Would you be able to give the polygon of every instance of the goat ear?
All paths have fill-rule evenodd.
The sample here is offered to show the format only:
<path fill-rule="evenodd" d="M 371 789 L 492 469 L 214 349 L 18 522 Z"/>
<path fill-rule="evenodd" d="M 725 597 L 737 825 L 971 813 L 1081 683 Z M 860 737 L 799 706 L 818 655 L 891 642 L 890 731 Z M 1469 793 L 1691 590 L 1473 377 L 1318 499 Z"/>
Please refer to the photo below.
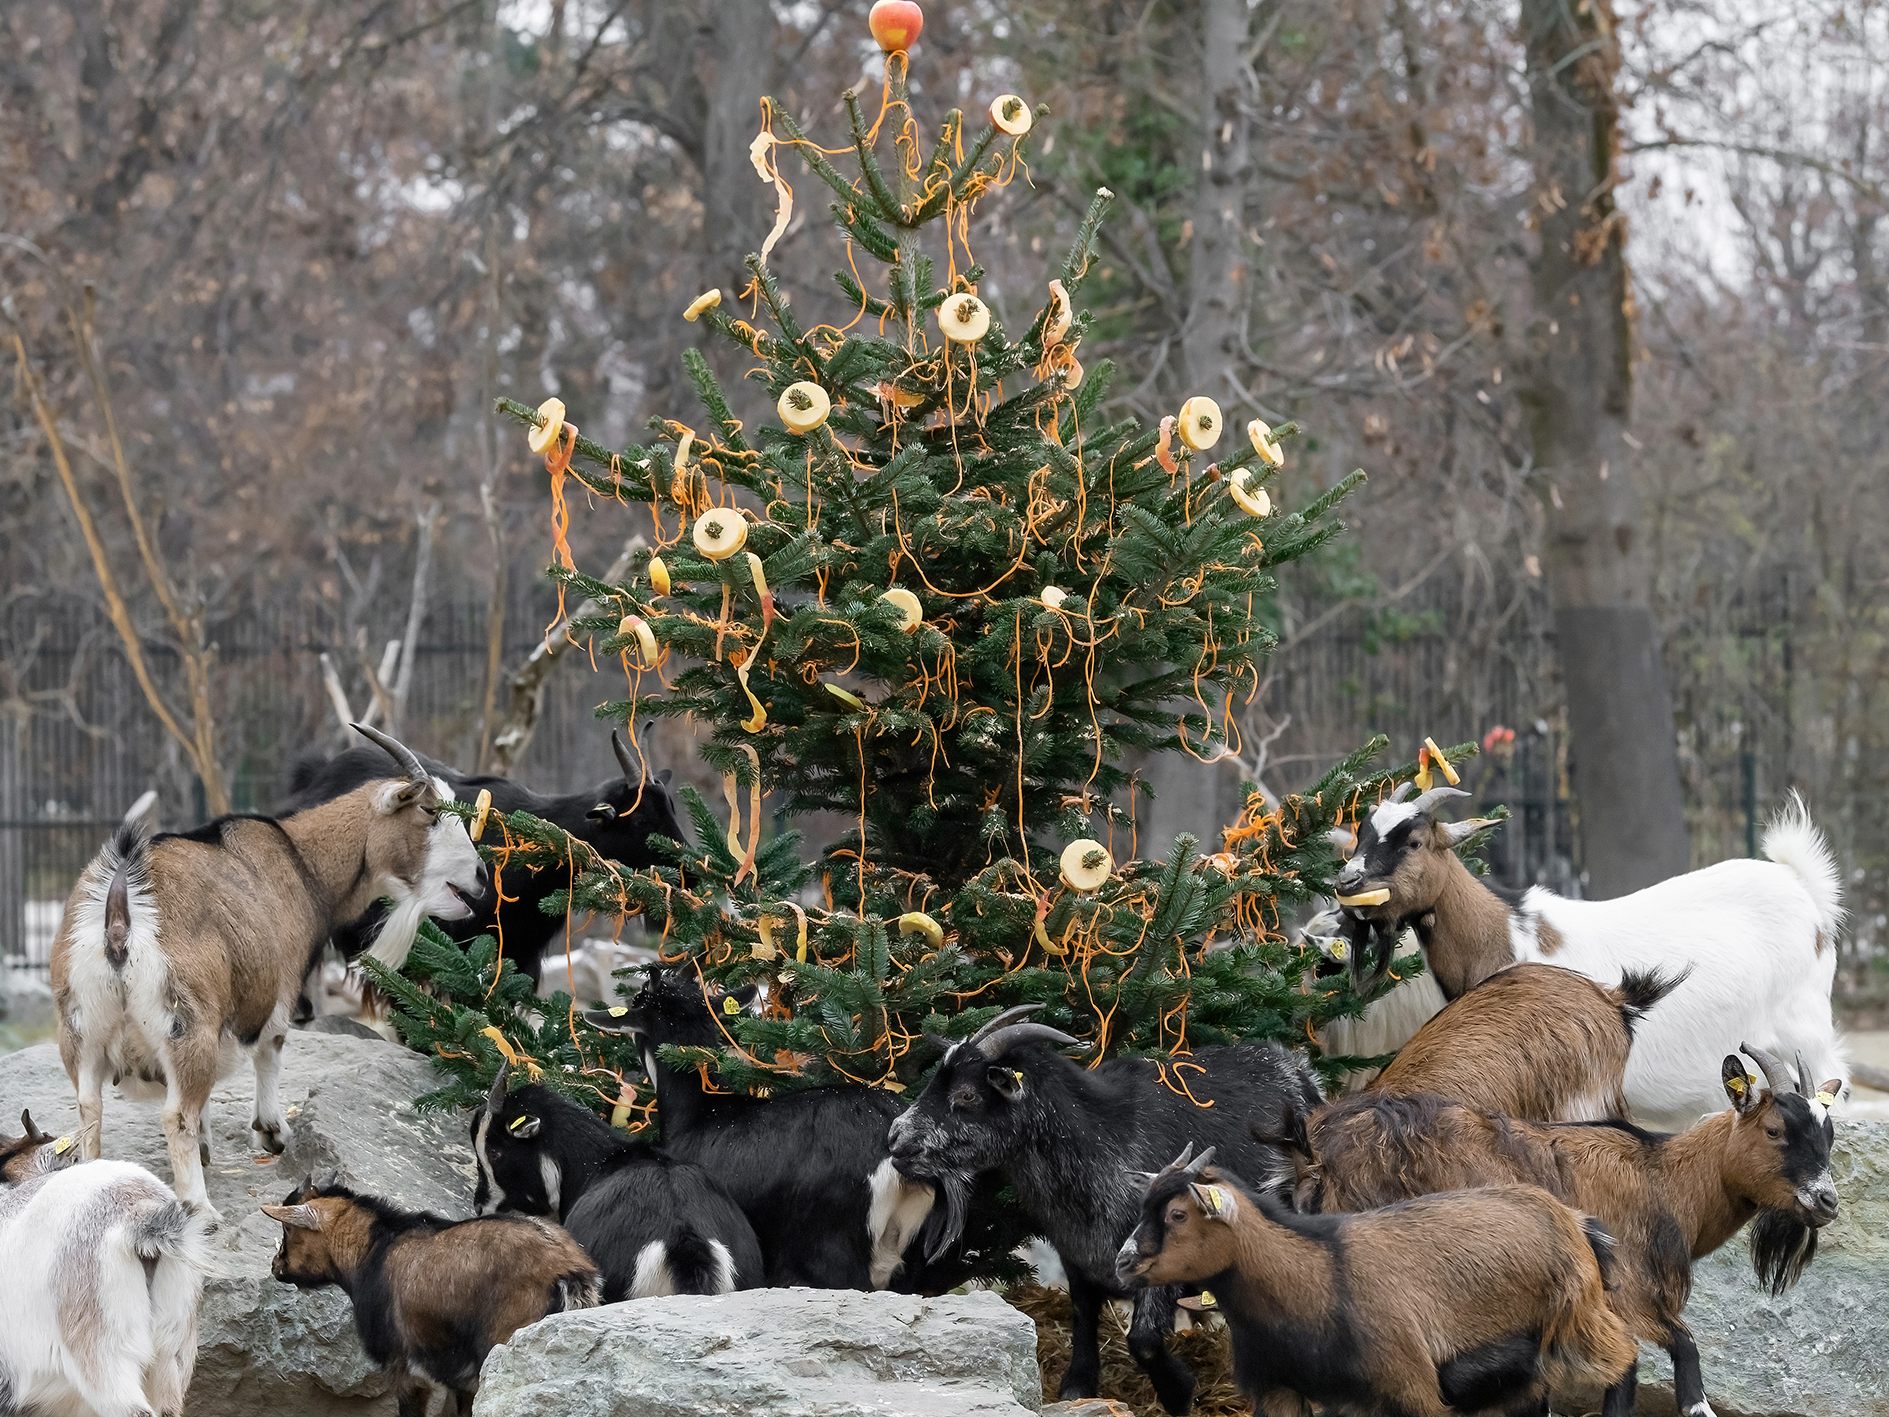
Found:
<path fill-rule="evenodd" d="M 585 1011 L 583 1017 L 586 1022 L 601 1032 L 616 1034 L 623 1034 L 637 1031 L 636 1017 L 628 1006 L 618 1005 Z"/>
<path fill-rule="evenodd" d="M 515 1118 L 506 1127 L 507 1133 L 518 1140 L 528 1140 L 536 1136 L 541 1128 L 541 1119 L 532 1114 L 524 1114 Z"/>
<path fill-rule="evenodd" d="M 1210 1220 L 1230 1224 L 1236 1218 L 1239 1205 L 1237 1195 L 1231 1188 L 1217 1184 L 1196 1182 L 1189 1187 L 1190 1194 L 1204 1217 Z"/>
<path fill-rule="evenodd" d="M 1453 849 L 1483 830 L 1499 824 L 1499 818 L 1481 817 L 1458 822 L 1438 823 L 1437 828 L 1440 832 L 1446 845 Z"/>
<path fill-rule="evenodd" d="M 1844 1081 L 1832 1078 L 1819 1084 L 1814 1099 L 1823 1103 L 1827 1107 L 1843 1096 L 1845 1088 Z"/>
<path fill-rule="evenodd" d="M 1024 1074 L 1021 1070 L 997 1064 L 993 1064 L 987 1068 L 987 1078 L 993 1088 L 1001 1095 L 1012 1101 L 1021 1098 L 1025 1091 Z"/>
<path fill-rule="evenodd" d="M 264 1214 L 289 1228 L 319 1231 L 321 1227 L 320 1214 L 310 1204 L 292 1205 L 264 1205 L 260 1208 Z"/>
<path fill-rule="evenodd" d="M 619 815 L 613 805 L 606 801 L 599 801 L 592 806 L 586 814 L 587 819 L 594 822 L 603 822 L 613 820 Z"/>
<path fill-rule="evenodd" d="M 673 778 L 673 770 L 666 768 L 659 771 L 655 776 L 654 781 L 658 784 L 664 786 L 668 786 L 671 782 Z"/>
<path fill-rule="evenodd" d="M 1757 1105 L 1762 1095 L 1756 1084 L 1756 1080 L 1750 1077 L 1741 1058 L 1736 1055 L 1727 1055 L 1722 1062 L 1722 1082 L 1734 1111 L 1741 1116 L 1749 1114 Z"/>
<path fill-rule="evenodd" d="M 387 784 L 376 800 L 376 809 L 383 815 L 392 815 L 425 799 L 436 799 L 436 791 L 431 781 L 404 780 Z"/>

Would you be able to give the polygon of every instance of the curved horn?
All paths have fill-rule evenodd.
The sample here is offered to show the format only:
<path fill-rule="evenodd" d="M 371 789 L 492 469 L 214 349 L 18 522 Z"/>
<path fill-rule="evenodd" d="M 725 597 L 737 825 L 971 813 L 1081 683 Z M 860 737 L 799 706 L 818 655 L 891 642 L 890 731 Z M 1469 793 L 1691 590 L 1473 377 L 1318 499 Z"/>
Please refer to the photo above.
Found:
<path fill-rule="evenodd" d="M 23 1130 L 23 1139 L 30 1142 L 41 1142 L 50 1140 L 49 1136 L 40 1129 L 31 1117 L 30 1110 L 23 1108 L 20 1119 Z"/>
<path fill-rule="evenodd" d="M 1011 1049 L 1026 1042 L 1045 1041 L 1064 1047 L 1086 1049 L 1092 1046 L 1048 1025 L 1030 1022 L 1012 1024 L 992 1032 L 983 1034 L 974 1042 L 978 1052 L 988 1060 L 994 1061 L 1005 1055 Z"/>
<path fill-rule="evenodd" d="M 509 1061 L 502 1061 L 493 1082 L 486 1101 L 486 1109 L 488 1113 L 496 1114 L 502 1105 L 508 1091 Z"/>
<path fill-rule="evenodd" d="M 1198 1176 L 1205 1167 L 1211 1162 L 1216 1150 L 1216 1146 L 1209 1146 L 1187 1164 L 1184 1169 L 1187 1175 Z"/>
<path fill-rule="evenodd" d="M 1025 1018 L 1039 1010 L 1043 1005 L 1034 1003 L 1014 1006 L 1004 1010 L 990 1020 L 964 1041 L 968 1044 L 976 1045 L 999 1029 Z"/>
<path fill-rule="evenodd" d="M 1755 1060 L 1760 1067 L 1773 1094 L 1783 1095 L 1798 1091 L 1784 1062 L 1774 1054 L 1757 1049 L 1745 1043 L 1740 1043 L 1740 1051 Z"/>
<path fill-rule="evenodd" d="M 1413 809 L 1422 815 L 1430 815 L 1445 801 L 1456 798 L 1468 798 L 1471 794 L 1462 788 L 1447 786 L 1438 786 L 1425 791 L 1411 802 Z"/>
<path fill-rule="evenodd" d="M 352 728 L 387 753 L 398 763 L 409 780 L 417 782 L 431 782 L 431 775 L 414 752 L 396 739 L 373 727 L 359 723 L 352 723 Z"/>
<path fill-rule="evenodd" d="M 1408 780 L 1398 785 L 1388 800 L 1394 803 L 1401 803 L 1407 801 L 1416 790 L 1416 784 L 1414 780 Z"/>
<path fill-rule="evenodd" d="M 1182 1171 L 1187 1167 L 1193 1156 L 1194 1145 L 1191 1140 L 1185 1144 L 1181 1153 L 1163 1169 L 1163 1173 Z"/>
<path fill-rule="evenodd" d="M 633 760 L 629 748 L 620 731 L 613 729 L 611 733 L 611 742 L 614 754 L 626 782 L 634 784 L 642 779 L 643 773 Z"/>

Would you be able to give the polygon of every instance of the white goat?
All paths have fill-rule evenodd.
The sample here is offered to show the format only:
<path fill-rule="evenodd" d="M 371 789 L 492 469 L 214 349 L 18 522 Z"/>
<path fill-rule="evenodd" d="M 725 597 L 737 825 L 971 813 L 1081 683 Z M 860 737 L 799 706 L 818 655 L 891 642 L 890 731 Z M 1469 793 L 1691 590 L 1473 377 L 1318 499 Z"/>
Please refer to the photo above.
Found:
<path fill-rule="evenodd" d="M 278 1093 L 281 1048 L 304 974 L 335 921 L 356 918 L 382 895 L 396 901 L 375 951 L 403 954 L 423 917 L 465 918 L 483 884 L 483 865 L 459 818 L 438 811 L 452 794 L 405 746 L 374 729 L 360 730 L 391 755 L 402 772 L 286 817 L 226 816 L 188 833 L 145 838 L 137 826 L 124 826 L 81 876 L 68 902 L 51 961 L 61 1058 L 77 1092 L 82 1153 L 88 1161 L 101 1156 L 103 1082 L 164 1088 L 163 1122 L 174 1182 L 184 1200 L 205 1207 L 203 1108 L 213 1084 L 237 1061 L 237 1045 L 252 1051 L 256 1076 L 255 1132 L 266 1150 L 282 1152 L 289 1134 Z"/>
<path fill-rule="evenodd" d="M 1386 901 L 1345 907 L 1372 945 L 1352 948 L 1353 967 L 1362 977 L 1384 969 L 1396 931 L 1413 925 L 1437 985 L 1451 999 L 1512 962 L 1537 961 L 1563 966 L 1614 987 L 1628 967 L 1691 974 L 1638 1028 L 1628 1064 L 1625 1090 L 1635 1116 L 1650 1124 L 1679 1129 L 1721 1104 L 1721 1060 L 1748 1039 L 1758 1047 L 1801 1062 L 1812 1076 L 1848 1080 L 1849 1071 L 1834 1031 L 1830 1003 L 1838 932 L 1844 920 L 1838 867 L 1824 838 L 1795 794 L 1764 834 L 1764 860 L 1729 860 L 1608 901 L 1578 901 L 1533 886 L 1511 905 L 1468 871 L 1453 850 L 1488 822 L 1438 823 L 1433 815 L 1443 800 L 1468 794 L 1442 786 L 1410 799 L 1408 787 L 1370 812 L 1335 886 L 1343 898 L 1387 889 Z"/>
<path fill-rule="evenodd" d="M 198 1307 L 207 1261 L 205 1235 L 212 1221 L 208 1213 L 186 1205 L 152 1173 L 131 1163 L 100 1161 L 39 1174 L 0 1192 L 0 1414 L 25 1412 L 53 1417 L 180 1417 L 195 1361 Z"/>

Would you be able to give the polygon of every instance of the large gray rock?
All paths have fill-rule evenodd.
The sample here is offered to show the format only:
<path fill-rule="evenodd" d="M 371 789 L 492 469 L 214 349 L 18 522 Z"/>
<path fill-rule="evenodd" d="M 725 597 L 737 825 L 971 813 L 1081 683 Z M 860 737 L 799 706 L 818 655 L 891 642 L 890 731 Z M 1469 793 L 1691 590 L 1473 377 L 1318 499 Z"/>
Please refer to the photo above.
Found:
<path fill-rule="evenodd" d="M 416 1114 L 411 1100 L 439 1084 L 426 1060 L 386 1041 L 292 1033 L 285 1048 L 281 1093 L 296 1135 L 285 1157 L 271 1160 L 254 1154 L 252 1137 L 253 1073 L 246 1061 L 212 1095 L 206 1121 L 213 1154 L 206 1178 L 210 1195 L 225 1221 L 212 1240 L 216 1270 L 205 1289 L 197 1367 L 186 1407 L 192 1417 L 377 1417 L 394 1412 L 384 1378 L 369 1364 L 356 1339 L 349 1300 L 338 1288 L 303 1292 L 273 1279 L 269 1269 L 282 1230 L 256 1208 L 279 1200 L 308 1174 L 335 1171 L 348 1183 L 404 1204 L 459 1217 L 470 1212 L 472 1162 L 462 1122 L 448 1116 Z M 0 1124 L 10 1131 L 22 1105 L 49 1131 L 71 1130 L 78 1120 L 72 1090 L 51 1044 L 0 1057 Z M 137 1162 L 170 1180 L 156 1101 L 129 1101 L 106 1090 L 103 1154 Z"/>
<path fill-rule="evenodd" d="M 1743 1234 L 1697 1265 L 1687 1317 L 1699 1344 L 1707 1395 L 1719 1417 L 1860 1417 L 1889 1411 L 1889 1165 L 1889 1123 L 1838 1121 L 1832 1167 L 1842 1204 L 1840 1217 L 1821 1233 L 1819 1254 L 1796 1288 L 1776 1300 L 1758 1288 Z M 1674 1411 L 1669 1388 L 1655 1392 L 1643 1382 L 1640 1410 L 1651 1415 Z M 1668 1381 L 1671 1373 L 1662 1354 L 1642 1368 L 1660 1370 L 1658 1381 Z"/>
<path fill-rule="evenodd" d="M 1030 1417 L 1041 1405 L 1034 1325 L 1027 1317 L 987 1291 L 925 1299 L 894 1294 L 777 1289 L 718 1296 L 647 1299 L 551 1316 L 521 1332 L 487 1358 L 474 1411 L 477 1417 L 824 1417 Z"/>

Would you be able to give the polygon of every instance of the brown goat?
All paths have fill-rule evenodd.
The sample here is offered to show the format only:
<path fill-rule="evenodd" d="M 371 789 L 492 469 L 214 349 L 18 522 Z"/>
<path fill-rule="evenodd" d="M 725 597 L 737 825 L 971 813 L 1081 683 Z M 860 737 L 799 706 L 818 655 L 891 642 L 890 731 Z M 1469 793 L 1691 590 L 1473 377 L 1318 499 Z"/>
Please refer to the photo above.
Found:
<path fill-rule="evenodd" d="M 397 900 L 388 928 L 412 932 L 428 913 L 449 919 L 471 913 L 467 897 L 482 886 L 483 868 L 460 820 L 438 810 L 452 795 L 403 745 L 373 730 L 361 730 L 388 751 L 403 773 L 282 819 L 242 815 L 222 817 L 192 832 L 145 838 L 136 827 L 124 827 L 84 872 L 69 898 L 50 963 L 61 1058 L 77 1092 L 80 1146 L 87 1161 L 101 1156 L 103 1082 L 164 1087 L 163 1123 L 177 1195 L 188 1203 L 209 1207 L 201 1168 L 208 1152 L 200 1115 L 213 1085 L 235 1060 L 233 1044 L 252 1050 L 256 1076 L 255 1130 L 264 1148 L 280 1153 L 289 1133 L 278 1095 L 280 1052 L 301 981 L 335 921 L 355 918 L 382 895 Z"/>
<path fill-rule="evenodd" d="M 0 1132 L 0 1185 L 13 1185 L 78 1161 L 78 1151 L 74 1138 L 66 1136 L 56 1138 L 42 1131 L 33 1120 L 29 1110 L 23 1109 L 20 1118 L 24 1135 L 14 1138 Z"/>
<path fill-rule="evenodd" d="M 1389 1095 L 1434 1094 L 1503 1115 L 1548 1122 L 1604 1120 L 1627 1115 L 1624 1078 L 1635 1027 L 1645 1012 L 1683 981 L 1652 971 L 1627 971 L 1618 986 L 1604 987 L 1584 975 L 1546 964 L 1519 964 L 1504 969 L 1459 996 L 1423 1025 L 1366 1090 Z"/>
<path fill-rule="evenodd" d="M 1441 1098 L 1357 1095 L 1290 1124 L 1284 1143 L 1297 1154 L 1296 1202 L 1303 1210 L 1367 1211 L 1420 1195 L 1492 1183 L 1535 1183 L 1601 1220 L 1618 1240 L 1612 1303 L 1635 1337 L 1669 1350 L 1680 1412 L 1709 1417 L 1696 1346 L 1684 1321 L 1693 1261 L 1717 1249 L 1756 1216 L 1751 1253 L 1759 1278 L 1775 1295 L 1791 1285 L 1816 1253 L 1817 1231 L 1837 1214 L 1837 1198 L 1828 1170 L 1832 1129 L 1824 1106 L 1771 1055 L 1747 1048 L 1771 1081 L 1771 1091 L 1761 1092 L 1736 1056 L 1723 1060 L 1724 1087 L 1732 1105 L 1675 1136 L 1651 1133 L 1621 1123 L 1545 1125 L 1498 1116 Z M 1605 1417 L 1632 1413 L 1635 1381 L 1631 1371 L 1607 1396 Z"/>
<path fill-rule="evenodd" d="M 1495 1408 L 1510 1413 L 1545 1412 L 1543 1385 L 1616 1381 L 1634 1362 L 1635 1348 L 1605 1296 L 1606 1232 L 1536 1186 L 1503 1186 L 1430 1195 L 1384 1209 L 1346 1215 L 1301 1215 L 1248 1191 L 1207 1164 L 1212 1149 L 1190 1162 L 1188 1152 L 1151 1180 L 1139 1224 L 1118 1255 L 1118 1275 L 1125 1283 L 1209 1285 L 1231 1335 L 1236 1380 L 1266 1417 L 1305 1413 L 1307 1400 L 1422 1417 Z"/>
<path fill-rule="evenodd" d="M 275 1279 L 304 1288 L 343 1286 L 352 1301 L 357 1330 L 370 1361 L 392 1370 L 399 1417 L 425 1417 L 434 1384 L 453 1392 L 459 1417 L 469 1415 L 485 1355 L 519 1329 L 552 1313 L 597 1305 L 603 1282 L 596 1266 L 563 1227 L 531 1216 L 490 1216 L 458 1221 L 403 1209 L 336 1183 L 300 1187 L 280 1204 L 260 1208 L 285 1228 L 272 1268 Z"/>

